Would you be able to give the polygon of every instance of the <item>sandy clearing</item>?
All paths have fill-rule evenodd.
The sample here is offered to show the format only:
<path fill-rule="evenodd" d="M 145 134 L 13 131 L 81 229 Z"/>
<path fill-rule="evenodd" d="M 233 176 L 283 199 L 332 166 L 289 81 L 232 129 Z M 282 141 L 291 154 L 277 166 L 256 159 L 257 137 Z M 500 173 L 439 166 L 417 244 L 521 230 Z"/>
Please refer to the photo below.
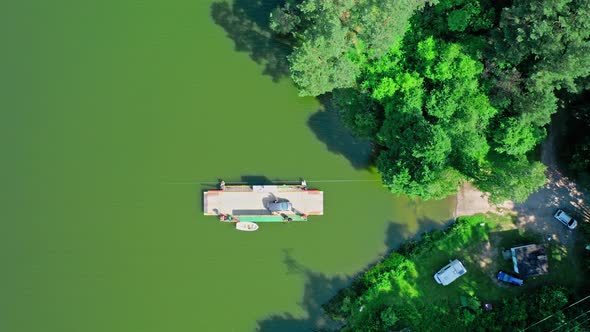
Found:
<path fill-rule="evenodd" d="M 549 167 L 546 173 L 549 182 L 538 191 L 530 196 L 525 202 L 517 204 L 510 201 L 497 205 L 491 204 L 488 200 L 488 195 L 478 190 L 470 183 L 465 183 L 457 195 L 457 203 L 455 211 L 455 217 L 466 216 L 481 213 L 516 213 L 519 222 L 517 226 L 542 234 L 555 240 L 570 248 L 573 247 L 575 230 L 571 231 L 553 218 L 553 214 L 559 208 L 571 213 L 580 222 L 590 222 L 590 196 L 580 190 L 574 181 L 563 175 L 558 168 L 556 157 L 556 140 L 555 135 L 562 131 L 563 121 L 559 121 L 559 114 L 552 123 L 549 130 L 550 134 L 543 144 L 541 158 L 543 163 Z"/>

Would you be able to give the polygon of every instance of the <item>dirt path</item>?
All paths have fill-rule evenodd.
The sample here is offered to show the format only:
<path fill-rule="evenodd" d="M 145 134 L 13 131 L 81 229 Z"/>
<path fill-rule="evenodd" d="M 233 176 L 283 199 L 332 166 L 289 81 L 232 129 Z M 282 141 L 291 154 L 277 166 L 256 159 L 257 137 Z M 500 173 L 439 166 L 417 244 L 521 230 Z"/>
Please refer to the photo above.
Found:
<path fill-rule="evenodd" d="M 455 212 L 456 217 L 470 215 L 477 213 L 493 212 L 500 213 L 513 212 L 517 213 L 519 222 L 518 227 L 522 227 L 551 238 L 569 248 L 573 247 L 574 241 L 573 236 L 575 232 L 570 230 L 553 218 L 554 211 L 559 208 L 572 213 L 577 218 L 578 222 L 590 222 L 590 197 L 581 192 L 574 182 L 562 174 L 559 170 L 555 152 L 559 145 L 556 138 L 564 129 L 564 122 L 561 115 L 557 113 L 550 126 L 549 135 L 543 144 L 541 158 L 543 163 L 548 166 L 547 174 L 548 182 L 545 186 L 531 196 L 523 203 L 518 204 L 508 201 L 498 205 L 493 205 L 489 203 L 485 194 L 479 191 L 470 184 L 466 184 L 460 191 L 457 197 L 457 206 Z"/>

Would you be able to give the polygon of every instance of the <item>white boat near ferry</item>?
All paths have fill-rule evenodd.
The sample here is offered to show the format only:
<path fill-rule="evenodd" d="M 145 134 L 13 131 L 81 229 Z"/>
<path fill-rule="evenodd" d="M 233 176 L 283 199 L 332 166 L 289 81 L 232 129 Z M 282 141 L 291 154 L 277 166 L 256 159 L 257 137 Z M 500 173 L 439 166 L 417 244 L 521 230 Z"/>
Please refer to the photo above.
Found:
<path fill-rule="evenodd" d="M 254 231 L 258 230 L 259 226 L 255 223 L 251 222 L 237 222 L 236 225 L 236 229 L 242 231 Z"/>

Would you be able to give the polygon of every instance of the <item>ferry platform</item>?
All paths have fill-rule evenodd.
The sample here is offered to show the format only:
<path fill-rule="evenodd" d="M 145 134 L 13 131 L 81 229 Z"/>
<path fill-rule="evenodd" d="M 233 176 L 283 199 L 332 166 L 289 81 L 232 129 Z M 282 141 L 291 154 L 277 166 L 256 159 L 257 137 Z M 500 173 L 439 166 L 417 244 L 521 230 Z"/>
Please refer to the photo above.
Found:
<path fill-rule="evenodd" d="M 323 191 L 307 189 L 305 181 L 300 185 L 255 185 L 251 186 L 243 185 L 226 185 L 223 181 L 219 190 L 210 190 L 205 192 L 203 198 L 204 214 L 219 216 L 221 221 L 234 222 L 240 221 L 259 222 L 305 221 L 309 215 L 323 215 Z M 277 206 L 286 209 L 277 211 Z"/>

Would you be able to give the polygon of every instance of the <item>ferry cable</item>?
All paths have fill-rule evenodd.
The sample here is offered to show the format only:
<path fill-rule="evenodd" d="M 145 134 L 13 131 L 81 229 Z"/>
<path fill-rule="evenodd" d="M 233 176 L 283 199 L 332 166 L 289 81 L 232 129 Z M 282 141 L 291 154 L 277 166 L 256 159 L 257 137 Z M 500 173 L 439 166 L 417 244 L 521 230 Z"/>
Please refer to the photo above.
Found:
<path fill-rule="evenodd" d="M 343 183 L 350 182 L 348 183 L 357 182 L 380 182 L 380 179 L 338 179 L 334 180 L 308 180 L 308 182 L 319 183 Z M 219 184 L 219 181 L 214 182 L 208 181 L 195 181 L 193 182 L 166 182 L 166 184 L 195 185 L 195 184 L 210 185 L 214 185 Z M 280 183 L 284 182 L 285 183 L 297 182 L 299 181 L 283 180 L 270 180 L 274 182 Z M 234 181 L 229 181 L 229 183 L 234 184 L 249 184 L 252 182 Z"/>
<path fill-rule="evenodd" d="M 590 320 L 590 318 L 585 319 L 584 321 L 578 322 L 577 323 L 575 327 L 575 328 L 579 327 L 584 323 Z M 570 331 L 569 327 L 568 330 L 569 331 Z"/>
<path fill-rule="evenodd" d="M 523 332 L 532 327 L 554 316 L 556 314 L 554 313 L 550 315 L 531 325 L 530 325 L 522 330 Z M 565 308 L 561 310 L 562 312 L 584 301 L 589 298 L 590 298 L 590 295 L 587 296 L 583 298 L 584 299 L 579 300 Z"/>
<path fill-rule="evenodd" d="M 565 325 L 570 323 L 570 322 L 574 321 L 580 317 L 588 313 L 590 313 L 590 310 L 584 312 L 576 317 L 572 319 L 568 320 L 554 329 L 549 332 L 553 332 L 559 329 Z M 590 318 L 586 319 L 586 320 L 590 319 Z"/>

